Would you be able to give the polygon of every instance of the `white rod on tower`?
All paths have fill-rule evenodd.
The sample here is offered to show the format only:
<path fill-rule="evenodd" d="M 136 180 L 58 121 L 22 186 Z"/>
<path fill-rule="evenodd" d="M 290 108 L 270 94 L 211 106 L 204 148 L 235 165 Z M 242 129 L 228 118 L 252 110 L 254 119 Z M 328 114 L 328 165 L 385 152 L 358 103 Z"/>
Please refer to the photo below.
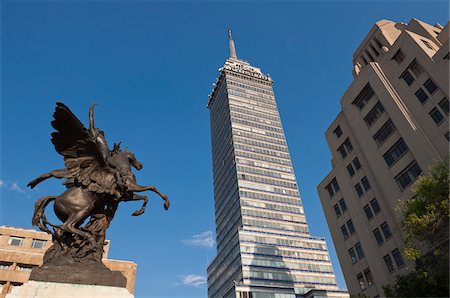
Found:
<path fill-rule="evenodd" d="M 232 39 L 232 34 L 231 29 L 228 29 L 229 46 L 230 50 L 230 58 L 232 58 L 237 59 L 237 55 L 233 38 Z"/>

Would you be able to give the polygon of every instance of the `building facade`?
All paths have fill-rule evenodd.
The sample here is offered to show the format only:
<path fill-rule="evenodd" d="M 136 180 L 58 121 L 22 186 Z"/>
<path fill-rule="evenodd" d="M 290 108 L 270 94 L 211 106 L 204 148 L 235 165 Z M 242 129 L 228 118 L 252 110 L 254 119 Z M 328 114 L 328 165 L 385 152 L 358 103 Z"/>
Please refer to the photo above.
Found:
<path fill-rule="evenodd" d="M 217 255 L 208 268 L 208 297 L 268 297 L 286 298 L 295 297 L 313 297 L 318 295 L 332 297 L 348 297 L 345 291 L 339 291 L 324 238 L 310 236 L 275 99 L 272 79 L 247 62 L 237 58 L 234 42 L 229 31 L 230 56 L 220 70 L 220 74 L 209 97 L 208 105 L 210 116 L 213 167 Z"/>
<path fill-rule="evenodd" d="M 42 265 L 44 252 L 52 245 L 52 238 L 49 234 L 31 229 L 27 229 L 4 226 L 0 226 L 0 297 L 4 297 L 10 292 L 13 287 L 21 285 L 29 280 L 30 274 L 33 267 Z M 115 260 L 107 259 L 110 243 L 108 240 L 104 248 L 103 263 L 110 269 L 114 271 L 119 271 L 124 275 L 127 280 L 127 288 L 130 293 L 134 293 L 134 287 L 136 275 L 136 264 L 129 261 Z"/>
<path fill-rule="evenodd" d="M 318 186 L 318 192 L 350 294 L 361 293 L 370 297 L 383 296 L 382 285 L 393 284 L 396 275 L 406 273 L 413 265 L 408 263 L 403 256 L 402 250 L 404 243 L 400 224 L 400 216 L 396 208 L 400 199 L 407 199 L 413 196 L 411 189 L 414 180 L 434 162 L 448 158 L 449 120 L 449 90 L 449 23 L 444 27 L 438 24 L 430 25 L 413 18 L 408 24 L 383 20 L 376 23 L 353 55 L 353 81 L 340 100 L 342 109 L 325 133 L 332 157 L 332 170 Z"/>

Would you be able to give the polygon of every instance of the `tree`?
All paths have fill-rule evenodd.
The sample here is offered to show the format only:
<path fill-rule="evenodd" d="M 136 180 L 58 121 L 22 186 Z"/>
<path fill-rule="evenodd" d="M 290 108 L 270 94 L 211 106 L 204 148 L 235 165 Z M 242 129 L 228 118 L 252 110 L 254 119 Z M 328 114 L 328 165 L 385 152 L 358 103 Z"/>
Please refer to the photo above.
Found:
<path fill-rule="evenodd" d="M 420 176 L 413 185 L 414 197 L 399 204 L 399 208 L 403 216 L 401 224 L 405 237 L 404 253 L 406 258 L 415 262 L 415 269 L 406 275 L 398 276 L 394 285 L 384 287 L 385 295 L 389 297 L 448 297 L 449 291 L 449 209 L 449 165 L 443 161 L 438 161 L 430 167 L 428 174 Z"/>

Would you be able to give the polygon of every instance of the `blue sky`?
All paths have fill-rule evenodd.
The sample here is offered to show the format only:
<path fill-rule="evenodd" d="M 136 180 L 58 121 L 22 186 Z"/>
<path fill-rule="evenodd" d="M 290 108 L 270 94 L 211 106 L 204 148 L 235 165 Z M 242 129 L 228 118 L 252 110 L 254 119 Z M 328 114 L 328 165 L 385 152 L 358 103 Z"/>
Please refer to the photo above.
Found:
<path fill-rule="evenodd" d="M 351 2 L 237 2 L 71 1 L 1 1 L 1 122 L 0 224 L 30 228 L 35 199 L 45 195 L 59 194 L 64 190 L 59 181 L 47 181 L 34 190 L 25 189 L 27 182 L 44 172 L 63 167 L 62 157 L 56 153 L 50 141 L 50 122 L 56 100 L 62 100 L 85 124 L 90 103 L 96 101 L 96 124 L 105 131 L 109 143 L 122 141 L 145 166 L 137 175 L 138 183 L 155 185 L 170 196 L 172 206 L 168 212 L 164 212 L 161 199 L 151 194 L 147 212 L 138 218 L 130 216 L 140 203 L 122 203 L 108 233 L 111 243 L 110 258 L 137 262 L 136 297 L 206 297 L 206 266 L 215 256 L 211 155 L 207 96 L 228 54 L 227 28 L 232 27 L 238 55 L 271 75 L 275 82 L 274 89 L 312 235 L 326 237 L 340 287 L 346 288 L 315 187 L 330 170 L 330 156 L 323 133 L 339 111 L 339 99 L 352 80 L 352 54 L 375 22 L 384 19 L 407 22 L 414 17 L 433 24 L 438 22 L 444 25 L 448 20 L 448 5 L 446 1 Z"/>

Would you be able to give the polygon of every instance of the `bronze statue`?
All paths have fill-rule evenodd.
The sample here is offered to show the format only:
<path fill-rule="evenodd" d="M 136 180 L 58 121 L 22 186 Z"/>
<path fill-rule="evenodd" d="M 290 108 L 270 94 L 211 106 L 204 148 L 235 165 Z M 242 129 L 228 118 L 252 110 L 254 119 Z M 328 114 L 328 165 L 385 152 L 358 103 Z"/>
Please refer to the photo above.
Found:
<path fill-rule="evenodd" d="M 45 253 L 43 266 L 33 271 L 30 279 L 50 281 L 71 282 L 58 276 L 63 267 L 69 265 L 73 270 L 74 264 L 83 264 L 78 270 L 85 270 L 87 264 L 95 271 L 108 269 L 101 262 L 106 232 L 120 202 L 143 200 L 143 206 L 131 214 L 137 216 L 143 214 L 148 200 L 147 196 L 138 194 L 134 192 L 154 191 L 165 201 L 164 208 L 168 210 L 170 203 L 167 196 L 162 193 L 154 186 L 141 186 L 136 183 L 136 178 L 132 171 L 132 166 L 139 171 L 143 166 L 128 149 L 121 151 L 120 144 L 114 144 L 114 149 L 110 150 L 105 139 L 104 132 L 94 126 L 94 103 L 90 108 L 89 112 L 90 126 L 87 130 L 74 114 L 63 103 L 57 102 L 56 107 L 51 124 L 56 131 L 51 134 L 56 151 L 64 157 L 65 168 L 52 171 L 42 175 L 28 184 L 32 189 L 41 182 L 52 177 L 64 180 L 67 190 L 58 196 L 47 196 L 36 200 L 32 224 L 53 236 L 53 246 Z M 59 225 L 53 224 L 48 221 L 44 213 L 45 207 L 54 200 L 54 210 L 56 215 L 63 223 Z M 93 283 L 91 275 L 88 280 L 79 283 Z M 101 280 L 93 284 L 110 284 Z M 90 219 L 85 226 L 81 226 L 88 217 Z M 49 227 L 53 228 L 52 232 Z"/>

